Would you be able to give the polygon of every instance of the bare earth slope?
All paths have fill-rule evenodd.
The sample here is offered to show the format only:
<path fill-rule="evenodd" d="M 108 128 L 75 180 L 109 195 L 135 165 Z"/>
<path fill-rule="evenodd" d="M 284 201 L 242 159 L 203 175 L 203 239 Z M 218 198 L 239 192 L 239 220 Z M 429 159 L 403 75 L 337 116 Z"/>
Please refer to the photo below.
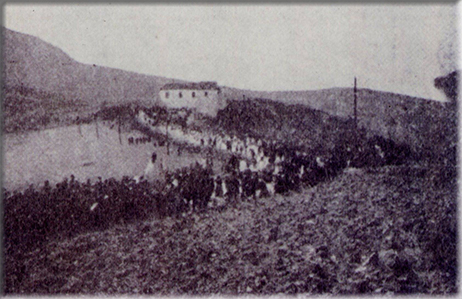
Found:
<path fill-rule="evenodd" d="M 110 230 L 80 235 L 72 239 L 52 242 L 43 249 L 29 254 L 24 265 L 24 272 L 16 275 L 21 284 L 11 286 L 14 293 L 30 292 L 43 293 L 82 293 L 205 294 L 218 293 L 223 294 L 326 293 L 340 294 L 361 293 L 421 293 L 440 294 L 456 291 L 456 198 L 454 185 L 443 186 L 433 178 L 437 175 L 428 169 L 415 166 L 395 166 L 369 170 L 350 169 L 335 179 L 286 197 L 278 196 L 256 202 L 243 202 L 222 212 L 214 211 L 175 218 L 167 218 L 116 227 Z"/>

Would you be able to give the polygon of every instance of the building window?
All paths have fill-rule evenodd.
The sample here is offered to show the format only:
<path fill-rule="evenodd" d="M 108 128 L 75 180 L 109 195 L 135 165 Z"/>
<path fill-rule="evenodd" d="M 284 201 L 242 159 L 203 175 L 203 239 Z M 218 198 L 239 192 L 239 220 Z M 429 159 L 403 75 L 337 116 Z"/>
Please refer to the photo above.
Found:
<path fill-rule="evenodd" d="M 170 97 L 169 96 L 169 92 L 166 92 L 165 95 L 166 98 Z"/>
<path fill-rule="evenodd" d="M 179 98 L 182 98 L 183 94 L 182 96 L 182 92 L 179 92 Z"/>
<path fill-rule="evenodd" d="M 206 90 L 204 94 L 206 96 L 208 96 L 208 92 Z"/>
<path fill-rule="evenodd" d="M 192 97 L 194 98 L 196 94 L 194 93 L 196 92 L 192 92 Z"/>

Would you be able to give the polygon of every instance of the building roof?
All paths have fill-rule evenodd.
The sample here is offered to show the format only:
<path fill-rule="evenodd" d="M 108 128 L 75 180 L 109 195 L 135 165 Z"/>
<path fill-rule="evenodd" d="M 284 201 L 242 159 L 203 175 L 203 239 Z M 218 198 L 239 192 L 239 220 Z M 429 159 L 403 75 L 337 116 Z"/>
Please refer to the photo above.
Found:
<path fill-rule="evenodd" d="M 163 90 L 185 90 L 183 89 L 192 90 L 219 90 L 219 88 L 217 84 L 217 82 L 213 82 L 207 81 L 206 82 L 192 83 L 172 83 L 166 84 L 160 89 Z"/>

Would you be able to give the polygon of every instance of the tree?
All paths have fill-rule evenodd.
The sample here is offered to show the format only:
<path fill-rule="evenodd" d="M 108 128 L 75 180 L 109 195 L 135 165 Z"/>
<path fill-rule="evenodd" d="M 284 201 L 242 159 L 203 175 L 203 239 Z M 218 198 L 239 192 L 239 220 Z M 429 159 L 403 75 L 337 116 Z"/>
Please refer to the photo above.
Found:
<path fill-rule="evenodd" d="M 454 102 L 457 100 L 458 92 L 459 73 L 458 71 L 454 71 L 444 76 L 438 77 L 434 79 L 434 84 L 437 89 L 442 90 L 450 101 Z"/>

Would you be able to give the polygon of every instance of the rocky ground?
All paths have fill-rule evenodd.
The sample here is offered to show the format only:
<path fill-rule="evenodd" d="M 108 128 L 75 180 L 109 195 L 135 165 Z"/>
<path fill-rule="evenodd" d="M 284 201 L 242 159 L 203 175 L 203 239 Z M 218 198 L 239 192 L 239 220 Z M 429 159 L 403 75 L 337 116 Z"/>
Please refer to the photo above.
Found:
<path fill-rule="evenodd" d="M 185 294 L 283 294 L 306 293 L 352 294 L 365 293 L 395 294 L 410 293 L 447 294 L 456 292 L 456 197 L 454 185 L 441 184 L 432 170 L 415 166 L 392 166 L 375 169 L 349 169 L 334 179 L 298 193 L 230 205 L 225 210 L 157 219 L 119 226 L 108 230 L 83 234 L 71 239 L 56 240 L 24 256 L 23 261 L 5 261 L 22 264 L 16 274 L 6 278 L 9 293 L 61 294 L 66 293 L 99 294 L 160 294 L 164 295 Z"/>

